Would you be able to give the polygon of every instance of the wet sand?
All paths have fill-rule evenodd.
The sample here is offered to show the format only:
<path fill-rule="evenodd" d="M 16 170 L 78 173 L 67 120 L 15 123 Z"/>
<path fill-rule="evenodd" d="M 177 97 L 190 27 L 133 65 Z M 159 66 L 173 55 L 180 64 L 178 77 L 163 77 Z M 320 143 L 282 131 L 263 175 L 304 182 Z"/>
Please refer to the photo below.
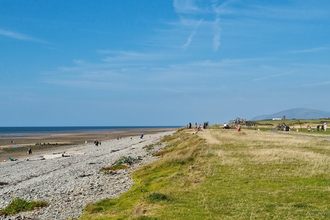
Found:
<path fill-rule="evenodd" d="M 87 141 L 87 143 L 93 143 L 95 139 L 102 142 L 106 140 L 115 139 L 118 137 L 125 137 L 130 136 L 139 135 L 143 133 L 148 133 L 150 134 L 160 132 L 170 131 L 178 128 L 141 128 L 139 129 L 122 129 L 112 130 L 108 131 L 75 133 L 55 134 L 35 134 L 34 136 L 18 137 L 0 137 L 0 163 L 4 161 L 4 160 L 8 161 L 9 157 L 17 159 L 25 157 L 30 157 L 27 154 L 27 148 L 30 147 L 33 153 L 31 156 L 35 156 L 37 154 L 54 149 L 59 149 L 59 150 L 72 148 L 83 144 Z M 10 148 L 13 146 L 26 146 L 19 148 Z"/>

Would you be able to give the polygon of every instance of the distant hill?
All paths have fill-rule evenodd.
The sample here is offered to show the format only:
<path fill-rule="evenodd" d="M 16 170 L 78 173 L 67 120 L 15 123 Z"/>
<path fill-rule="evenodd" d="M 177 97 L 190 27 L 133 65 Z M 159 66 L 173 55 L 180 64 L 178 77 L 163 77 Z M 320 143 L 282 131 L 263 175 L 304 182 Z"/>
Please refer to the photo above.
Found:
<path fill-rule="evenodd" d="M 279 112 L 273 114 L 265 115 L 258 116 L 251 119 L 253 121 L 270 119 L 277 118 L 282 118 L 285 114 L 286 118 L 287 119 L 314 119 L 325 118 L 330 117 L 330 112 L 328 112 L 317 110 L 310 109 L 304 108 L 293 108 L 295 109 L 291 109 Z"/>

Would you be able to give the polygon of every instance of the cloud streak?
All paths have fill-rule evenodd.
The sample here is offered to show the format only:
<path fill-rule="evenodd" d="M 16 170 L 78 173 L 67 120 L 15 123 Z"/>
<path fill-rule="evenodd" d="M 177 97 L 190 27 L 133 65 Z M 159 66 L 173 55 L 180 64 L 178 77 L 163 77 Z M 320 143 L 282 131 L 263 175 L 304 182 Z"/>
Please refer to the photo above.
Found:
<path fill-rule="evenodd" d="M 293 70 L 285 73 L 280 74 L 276 74 L 272 75 L 259 78 L 253 79 L 253 81 L 261 81 L 267 79 L 281 76 L 289 74 L 294 72 L 297 70 Z"/>
<path fill-rule="evenodd" d="M 41 43 L 48 43 L 44 41 L 36 38 L 34 38 L 30 36 L 16 32 L 9 31 L 1 29 L 0 30 L 0 35 L 15 39 L 26 41 L 29 41 Z"/>
<path fill-rule="evenodd" d="M 198 26 L 202 23 L 203 19 L 200 19 L 202 20 L 198 20 L 200 21 L 196 24 L 194 29 L 188 38 L 186 43 L 181 47 L 185 50 L 186 50 L 188 46 L 189 46 L 192 41 L 193 38 L 197 32 Z"/>
<path fill-rule="evenodd" d="M 294 53 L 309 53 L 316 52 L 324 50 L 328 50 L 330 48 L 328 47 L 319 47 L 315 48 L 302 50 L 296 50 L 286 52 L 291 54 Z"/>

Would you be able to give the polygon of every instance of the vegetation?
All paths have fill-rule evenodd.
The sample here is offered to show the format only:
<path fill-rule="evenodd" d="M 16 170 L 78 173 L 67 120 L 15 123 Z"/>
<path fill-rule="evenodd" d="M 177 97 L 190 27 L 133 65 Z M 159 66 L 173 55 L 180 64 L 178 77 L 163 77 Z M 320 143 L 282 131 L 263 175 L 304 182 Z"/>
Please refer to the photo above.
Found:
<path fill-rule="evenodd" d="M 88 204 L 80 219 L 203 219 L 328 219 L 330 215 L 330 143 L 325 140 L 287 136 L 266 132 L 260 132 L 253 130 L 244 130 L 240 133 L 235 130 L 212 129 L 202 131 L 193 136 L 189 130 L 182 130 L 166 138 L 166 142 L 174 146 L 164 149 L 162 158 L 151 164 L 142 167 L 133 173 L 133 177 L 136 183 L 131 190 L 114 199 L 106 199 L 93 204 Z"/>
<path fill-rule="evenodd" d="M 47 207 L 49 204 L 49 203 L 41 201 L 35 201 L 29 202 L 24 200 L 20 198 L 15 198 L 4 210 L 3 208 L 0 212 L 0 215 L 6 215 L 16 214 L 20 212 L 27 211 L 31 211 L 37 208 Z"/>
<path fill-rule="evenodd" d="M 143 149 L 146 149 L 148 151 L 150 151 L 154 149 L 154 145 L 152 144 L 150 144 L 143 147 Z"/>
<path fill-rule="evenodd" d="M 116 164 L 116 165 L 108 167 L 104 168 L 106 167 L 103 167 L 99 170 L 102 171 L 117 170 L 121 169 L 125 169 L 129 168 L 129 166 L 122 164 Z"/>

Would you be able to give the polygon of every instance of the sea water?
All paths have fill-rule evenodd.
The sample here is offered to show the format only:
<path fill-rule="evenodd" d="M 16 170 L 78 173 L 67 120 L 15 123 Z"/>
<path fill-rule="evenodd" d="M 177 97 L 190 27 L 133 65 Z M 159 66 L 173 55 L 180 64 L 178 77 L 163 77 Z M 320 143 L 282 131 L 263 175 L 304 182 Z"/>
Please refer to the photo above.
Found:
<path fill-rule="evenodd" d="M 52 134 L 64 134 L 71 133 L 100 132 L 104 132 L 123 129 L 136 129 L 169 128 L 177 128 L 181 126 L 64 126 L 62 127 L 0 127 L 0 137 L 17 137 L 34 136 Z"/>

